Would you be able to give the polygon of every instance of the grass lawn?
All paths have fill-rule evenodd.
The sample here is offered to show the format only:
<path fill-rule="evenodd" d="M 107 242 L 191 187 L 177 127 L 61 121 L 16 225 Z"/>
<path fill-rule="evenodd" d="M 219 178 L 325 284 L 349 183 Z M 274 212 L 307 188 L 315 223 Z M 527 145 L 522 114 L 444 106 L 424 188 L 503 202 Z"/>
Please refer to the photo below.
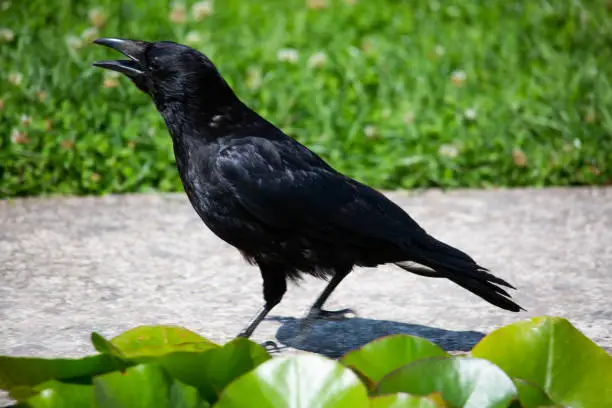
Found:
<path fill-rule="evenodd" d="M 98 35 L 156 40 L 166 39 L 189 44 L 207 54 L 245 102 L 346 173 L 377 188 L 528 186 L 609 184 L 612 180 L 612 2 L 597 0 L 380 1 L 368 0 L 226 0 L 174 3 L 158 0 L 27 0 L 0 1 L 0 197 L 61 193 L 88 194 L 157 190 L 181 191 L 168 134 L 151 101 L 128 81 L 90 66 L 96 59 L 117 58 L 116 52 L 89 44 Z"/>

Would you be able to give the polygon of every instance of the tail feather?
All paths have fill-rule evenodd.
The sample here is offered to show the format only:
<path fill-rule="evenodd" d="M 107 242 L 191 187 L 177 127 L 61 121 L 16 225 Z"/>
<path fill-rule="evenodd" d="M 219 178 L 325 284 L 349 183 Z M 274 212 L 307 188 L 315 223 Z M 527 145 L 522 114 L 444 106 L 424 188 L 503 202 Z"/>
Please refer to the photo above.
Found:
<path fill-rule="evenodd" d="M 512 300 L 510 294 L 500 286 L 515 289 L 510 283 L 490 273 L 489 270 L 479 265 L 467 254 L 428 235 L 427 235 L 411 248 L 412 260 L 433 270 L 428 276 L 436 276 L 445 277 L 462 287 L 477 295 L 492 304 L 506 310 L 517 312 L 524 309 Z M 414 267 L 399 263 L 395 264 L 408 271 L 413 272 Z"/>
<path fill-rule="evenodd" d="M 452 281 L 462 287 L 479 296 L 490 303 L 501 308 L 509 311 L 518 312 L 525 309 L 510 299 L 510 295 L 502 289 L 491 284 L 485 281 L 479 281 L 475 279 L 462 279 L 448 278 Z M 491 289 L 492 287 L 496 289 Z"/>

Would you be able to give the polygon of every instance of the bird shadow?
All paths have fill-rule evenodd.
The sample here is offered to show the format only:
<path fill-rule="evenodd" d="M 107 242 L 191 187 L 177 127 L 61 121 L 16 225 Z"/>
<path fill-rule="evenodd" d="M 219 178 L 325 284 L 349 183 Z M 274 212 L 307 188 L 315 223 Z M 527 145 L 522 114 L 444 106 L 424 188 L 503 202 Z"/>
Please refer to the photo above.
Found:
<path fill-rule="evenodd" d="M 438 345 L 448 352 L 467 352 L 486 335 L 482 332 L 474 331 L 456 331 L 421 325 L 404 323 L 386 320 L 379 320 L 355 317 L 339 321 L 333 321 L 319 320 L 314 323 L 310 331 L 298 341 L 301 319 L 292 317 L 270 316 L 267 320 L 277 321 L 281 324 L 276 334 L 276 340 L 285 347 L 321 354 L 333 358 L 340 357 L 349 351 L 363 346 L 371 341 L 381 337 L 396 334 L 406 334 L 424 338 Z"/>

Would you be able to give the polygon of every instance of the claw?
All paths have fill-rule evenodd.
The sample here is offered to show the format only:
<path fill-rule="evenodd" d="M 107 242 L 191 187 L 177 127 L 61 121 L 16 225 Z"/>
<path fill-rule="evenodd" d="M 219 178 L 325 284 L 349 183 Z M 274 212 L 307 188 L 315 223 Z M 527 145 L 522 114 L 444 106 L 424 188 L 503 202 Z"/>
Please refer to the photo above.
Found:
<path fill-rule="evenodd" d="M 338 310 L 332 310 L 334 311 L 312 308 L 306 317 L 301 321 L 299 332 L 295 340 L 298 344 L 303 342 L 306 338 L 312 327 L 317 319 L 321 319 L 331 321 L 338 321 L 350 318 L 350 317 L 354 317 L 358 314 L 354 310 L 349 308 Z"/>
<path fill-rule="evenodd" d="M 269 353 L 279 353 L 280 351 L 280 349 L 277 344 L 273 341 L 266 341 L 262 343 L 259 344 Z"/>
<path fill-rule="evenodd" d="M 258 344 L 268 351 L 269 353 L 276 352 L 280 352 L 280 349 L 274 341 L 269 340 Z M 235 337 L 238 338 L 247 338 L 247 340 L 250 336 L 250 332 L 249 334 L 247 331 L 242 331 Z"/>

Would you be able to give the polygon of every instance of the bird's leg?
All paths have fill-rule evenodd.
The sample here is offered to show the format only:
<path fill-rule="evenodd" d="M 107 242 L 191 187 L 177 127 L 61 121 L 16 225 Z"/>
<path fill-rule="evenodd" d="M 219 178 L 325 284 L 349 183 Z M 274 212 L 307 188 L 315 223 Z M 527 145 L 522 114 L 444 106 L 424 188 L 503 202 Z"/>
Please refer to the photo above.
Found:
<path fill-rule="evenodd" d="M 261 322 L 268 314 L 281 300 L 286 290 L 286 280 L 284 272 L 282 268 L 276 265 L 272 265 L 261 262 L 258 262 L 263 280 L 263 293 L 265 303 L 249 322 L 245 328 L 239 333 L 237 337 L 249 338 Z M 271 341 L 263 343 L 264 347 L 272 346 L 277 349 L 276 344 Z"/>
<path fill-rule="evenodd" d="M 337 269 L 334 275 L 322 292 L 311 307 L 307 316 L 302 321 L 300 329 L 300 336 L 304 335 L 312 326 L 315 320 L 321 318 L 332 320 L 341 320 L 345 318 L 350 314 L 357 314 L 351 309 L 346 309 L 331 311 L 321 309 L 325 302 L 340 283 L 348 274 L 352 268 L 344 268 L 342 269 Z"/>
<path fill-rule="evenodd" d="M 236 336 L 238 337 L 249 338 L 260 323 L 272 309 L 276 305 L 266 302 L 250 320 L 246 327 Z"/>
<path fill-rule="evenodd" d="M 274 306 L 267 302 L 259 310 L 251 319 L 247 325 L 236 337 L 249 338 L 253 332 L 260 323 L 266 316 Z M 263 347 L 269 352 L 278 351 L 279 349 L 274 341 L 269 340 L 259 344 Z"/>

